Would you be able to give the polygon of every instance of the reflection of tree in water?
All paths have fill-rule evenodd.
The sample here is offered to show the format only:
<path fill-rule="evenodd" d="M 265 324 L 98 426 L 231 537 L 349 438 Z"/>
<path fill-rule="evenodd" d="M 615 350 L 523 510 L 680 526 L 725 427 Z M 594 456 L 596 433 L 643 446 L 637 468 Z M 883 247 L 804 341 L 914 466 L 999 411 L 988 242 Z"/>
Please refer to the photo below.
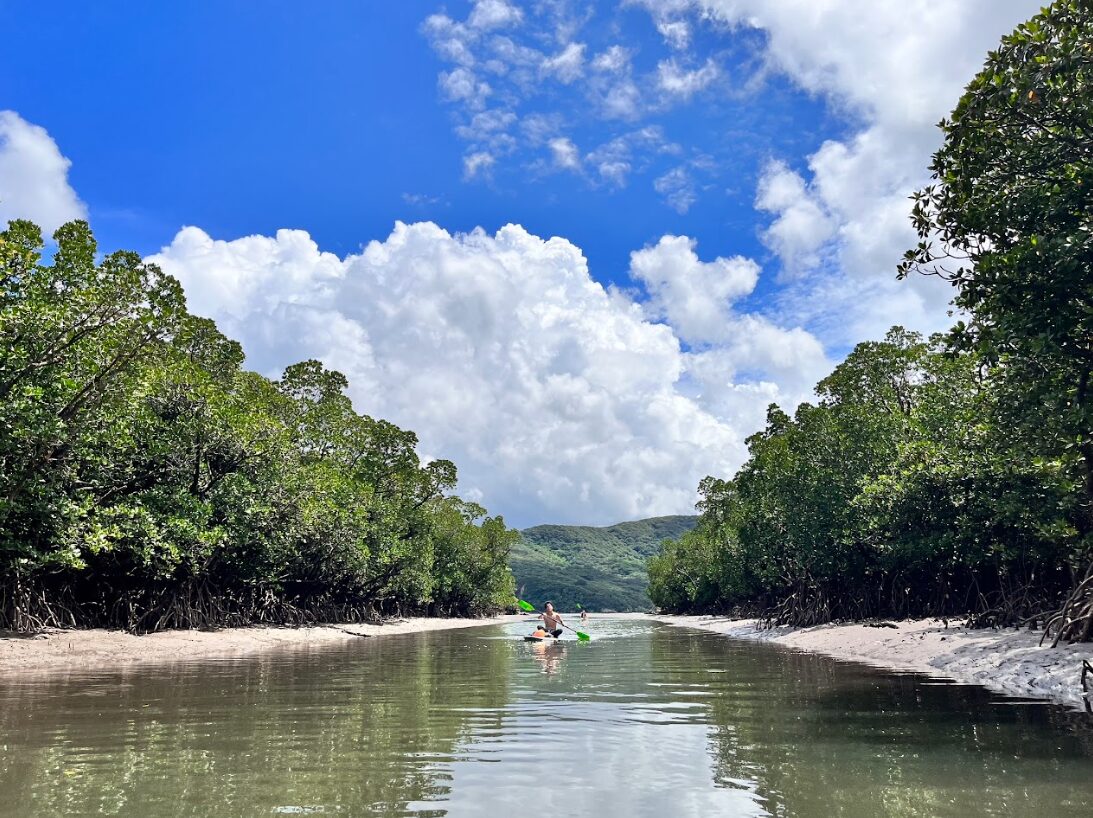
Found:
<path fill-rule="evenodd" d="M 1054 815 L 1083 815 L 1089 792 L 1088 771 L 1093 754 L 1093 723 L 1084 715 L 1046 706 L 1006 706 L 980 688 L 930 683 L 921 677 L 897 676 L 804 653 L 735 643 L 716 636 L 671 630 L 654 633 L 654 660 L 674 684 L 715 684 L 719 695 L 707 697 L 712 727 L 710 748 L 714 779 L 720 786 L 757 788 L 764 807 L 774 815 L 867 816 L 967 815 L 971 814 L 1044 815 L 1041 797 L 1049 793 Z M 1060 812 L 1057 805 L 1068 803 L 1073 812 Z"/>
<path fill-rule="evenodd" d="M 496 758 L 513 726 L 501 713 L 510 702 L 509 679 L 523 679 L 515 686 L 536 688 L 536 677 L 552 703 L 567 689 L 594 713 L 621 705 L 626 718 L 611 721 L 620 732 L 636 716 L 649 743 L 672 749 L 674 724 L 708 725 L 710 766 L 715 785 L 753 790 L 765 808 L 778 816 L 979 815 L 1080 816 L 1089 796 L 1093 735 L 1084 714 L 1067 714 L 1053 708 L 991 705 L 989 695 L 975 688 L 932 685 L 774 648 L 736 643 L 713 635 L 666 628 L 612 642 L 535 645 L 449 633 L 361 640 L 340 648 L 197 666 L 164 667 L 75 679 L 0 685 L 0 815 L 270 815 L 277 806 L 325 806 L 325 811 L 351 815 L 442 814 L 451 774 L 449 758 Z M 558 658 L 558 674 L 545 680 L 534 663 Z M 640 786 L 657 786 L 655 775 Z"/>
<path fill-rule="evenodd" d="M 433 800 L 447 793 L 445 763 L 460 744 L 475 743 L 477 733 L 496 734 L 501 725 L 512 656 L 510 643 L 440 634 L 360 640 L 340 652 L 328 648 L 287 661 L 277 654 L 241 662 L 136 670 L 73 683 L 54 681 L 22 688 L 0 686 L 0 733 L 7 748 L 0 756 L 0 815 L 117 814 L 207 815 L 213 804 L 225 814 L 270 814 L 275 807 L 322 805 L 327 809 L 382 815 L 405 814 L 409 803 Z"/>

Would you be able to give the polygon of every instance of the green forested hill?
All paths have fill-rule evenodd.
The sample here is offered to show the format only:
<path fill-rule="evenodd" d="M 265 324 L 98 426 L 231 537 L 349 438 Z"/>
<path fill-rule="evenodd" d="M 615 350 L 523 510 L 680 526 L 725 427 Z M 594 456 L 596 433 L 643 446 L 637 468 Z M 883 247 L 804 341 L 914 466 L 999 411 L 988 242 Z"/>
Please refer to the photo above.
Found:
<path fill-rule="evenodd" d="M 512 548 L 510 563 L 523 597 L 538 606 L 549 599 L 561 610 L 575 611 L 578 604 L 590 610 L 630 611 L 652 609 L 652 604 L 646 593 L 647 579 L 645 560 L 656 552 L 662 540 L 676 538 L 693 528 L 698 518 L 693 516 L 668 516 L 621 523 L 607 527 L 541 525 L 521 531 L 522 541 Z"/>

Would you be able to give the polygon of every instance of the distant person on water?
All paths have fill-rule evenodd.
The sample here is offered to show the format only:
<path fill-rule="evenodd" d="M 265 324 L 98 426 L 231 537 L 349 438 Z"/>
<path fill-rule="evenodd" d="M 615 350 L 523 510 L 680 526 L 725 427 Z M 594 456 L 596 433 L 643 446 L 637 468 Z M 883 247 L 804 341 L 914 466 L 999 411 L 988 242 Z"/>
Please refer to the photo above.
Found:
<path fill-rule="evenodd" d="M 544 629 L 555 638 L 560 638 L 564 624 L 561 615 L 555 612 L 552 603 L 548 601 L 545 603 L 543 613 L 539 614 L 538 618 L 543 620 Z"/>
<path fill-rule="evenodd" d="M 587 622 L 588 618 L 588 614 L 586 610 L 583 609 L 581 610 L 580 619 L 583 626 Z"/>

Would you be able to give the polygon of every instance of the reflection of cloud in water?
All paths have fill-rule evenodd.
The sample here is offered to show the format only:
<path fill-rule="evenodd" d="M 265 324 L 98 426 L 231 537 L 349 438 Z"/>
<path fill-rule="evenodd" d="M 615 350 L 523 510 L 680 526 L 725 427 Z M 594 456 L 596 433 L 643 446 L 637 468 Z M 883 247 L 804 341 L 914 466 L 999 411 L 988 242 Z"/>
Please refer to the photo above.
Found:
<path fill-rule="evenodd" d="M 708 727 L 702 724 L 674 725 L 667 731 L 663 723 L 647 723 L 617 718 L 617 704 L 587 703 L 581 706 L 587 718 L 589 708 L 598 710 L 595 729 L 590 729 L 589 719 L 569 720 L 563 707 L 548 717 L 539 711 L 527 714 L 517 712 L 507 726 L 509 734 L 527 734 L 527 746 L 511 750 L 493 764 L 476 763 L 473 753 L 452 762 L 449 801 L 443 805 L 448 816 L 506 815 L 515 810 L 534 808 L 537 814 L 637 816 L 707 815 L 766 816 L 753 791 L 715 786 L 709 763 L 708 748 L 710 739 Z"/>

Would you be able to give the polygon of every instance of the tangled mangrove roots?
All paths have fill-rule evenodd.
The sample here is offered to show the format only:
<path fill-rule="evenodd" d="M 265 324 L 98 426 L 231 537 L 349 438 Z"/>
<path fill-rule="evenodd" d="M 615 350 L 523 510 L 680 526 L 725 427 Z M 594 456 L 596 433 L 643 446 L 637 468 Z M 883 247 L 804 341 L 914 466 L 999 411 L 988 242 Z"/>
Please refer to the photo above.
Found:
<path fill-rule="evenodd" d="M 931 586 L 920 578 L 897 574 L 885 578 L 875 593 L 848 594 L 845 590 L 815 581 L 800 582 L 752 603 L 732 607 L 734 615 L 756 617 L 762 627 L 809 627 L 831 622 L 938 617 L 960 620 L 969 628 L 1027 627 L 1032 630 L 1044 628 L 1057 635 L 1061 614 L 1052 614 L 1060 609 L 1067 585 L 1062 571 L 1022 574 L 993 572 L 935 579 Z M 1072 640 L 1088 638 L 1087 628 L 1093 612 L 1093 575 L 1079 587 L 1067 609 L 1069 618 L 1063 638 Z"/>
<path fill-rule="evenodd" d="M 1087 642 L 1093 634 L 1093 561 L 1090 561 L 1085 573 L 1068 597 L 1062 607 L 1047 623 L 1041 645 L 1047 638 L 1052 637 L 1052 647 L 1056 647 L 1062 642 Z"/>
<path fill-rule="evenodd" d="M 833 617 L 831 600 L 827 595 L 812 588 L 800 587 L 792 593 L 766 610 L 760 618 L 760 626 L 768 628 L 781 626 L 798 627 L 806 627 L 831 621 Z"/>
<path fill-rule="evenodd" d="M 204 582 L 154 588 L 118 589 L 98 588 L 99 594 L 90 593 L 88 586 L 51 587 L 9 582 L 0 584 L 0 629 L 27 634 L 49 628 L 111 628 L 136 633 L 148 633 L 171 629 L 214 629 L 252 625 L 298 626 L 332 622 L 374 622 L 388 616 L 427 612 L 415 609 L 398 600 L 326 593 L 286 593 L 267 587 L 223 589 Z M 454 606 L 448 615 L 460 615 Z"/>

